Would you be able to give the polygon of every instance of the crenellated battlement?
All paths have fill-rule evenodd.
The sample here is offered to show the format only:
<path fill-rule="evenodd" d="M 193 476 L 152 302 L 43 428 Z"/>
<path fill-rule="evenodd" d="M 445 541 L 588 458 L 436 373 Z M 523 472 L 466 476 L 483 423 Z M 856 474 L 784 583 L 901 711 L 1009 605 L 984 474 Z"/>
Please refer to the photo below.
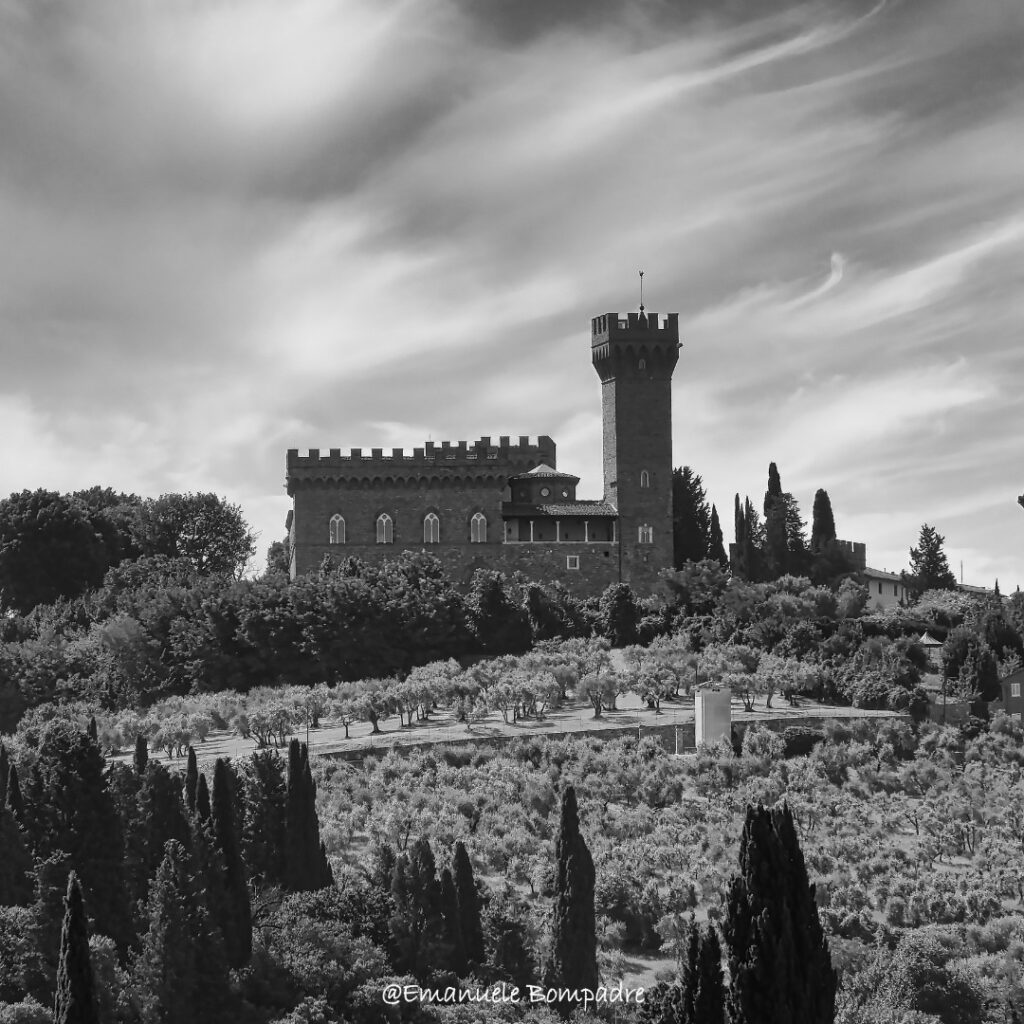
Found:
<path fill-rule="evenodd" d="M 829 542 L 831 547 L 846 556 L 852 567 L 860 572 L 866 567 L 866 543 L 837 539 Z"/>
<path fill-rule="evenodd" d="M 308 475 L 328 475 L 334 478 L 356 475 L 361 477 L 378 470 L 393 473 L 397 470 L 428 470 L 434 473 L 448 469 L 487 468 L 491 470 L 522 471 L 544 462 L 554 468 L 556 445 L 549 436 L 520 436 L 517 444 L 508 436 L 500 436 L 494 444 L 491 437 L 484 436 L 474 442 L 426 442 L 423 447 L 409 451 L 403 448 L 341 449 L 309 449 L 305 455 L 300 455 L 298 449 L 288 449 L 287 454 L 287 469 L 289 480 Z"/>
<path fill-rule="evenodd" d="M 592 343 L 595 347 L 607 341 L 619 338 L 632 341 L 679 342 L 678 312 L 667 314 L 632 312 L 625 314 L 610 312 L 592 318 Z"/>

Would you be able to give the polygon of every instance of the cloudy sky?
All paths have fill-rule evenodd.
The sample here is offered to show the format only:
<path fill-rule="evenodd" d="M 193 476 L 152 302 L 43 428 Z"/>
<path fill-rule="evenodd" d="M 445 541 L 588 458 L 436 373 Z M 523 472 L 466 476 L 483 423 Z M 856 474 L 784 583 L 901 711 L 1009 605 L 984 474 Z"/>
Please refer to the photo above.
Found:
<path fill-rule="evenodd" d="M 401 446 L 502 434 L 551 434 L 559 444 L 559 465 L 583 476 L 582 497 L 600 494 L 599 383 L 589 363 L 589 317 L 637 307 L 637 269 L 644 269 L 647 309 L 679 312 L 685 342 L 675 381 L 674 460 L 700 472 L 730 534 L 734 492 L 762 499 L 771 459 L 808 516 L 816 487 L 830 491 L 840 536 L 867 542 L 870 565 L 898 570 L 926 520 L 944 534 L 951 565 L 970 583 L 1024 585 L 1024 535 L 1021 389 L 1024 378 L 1024 4 L 1016 0 L 292 0 L 0 0 L 0 491 L 105 485 L 142 494 L 212 489 L 240 504 L 266 545 L 283 535 L 286 448 Z"/>

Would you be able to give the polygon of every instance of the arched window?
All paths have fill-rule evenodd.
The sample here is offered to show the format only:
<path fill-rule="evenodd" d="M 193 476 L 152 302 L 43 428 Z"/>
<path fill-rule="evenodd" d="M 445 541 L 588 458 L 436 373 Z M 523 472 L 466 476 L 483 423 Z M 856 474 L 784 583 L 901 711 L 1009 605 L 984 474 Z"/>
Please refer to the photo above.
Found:
<path fill-rule="evenodd" d="M 376 524 L 376 542 L 379 544 L 389 544 L 393 543 L 393 523 L 391 517 L 386 513 L 382 513 L 377 517 Z"/>
<path fill-rule="evenodd" d="M 638 362 L 638 370 L 646 370 L 646 360 L 641 358 Z"/>
<path fill-rule="evenodd" d="M 423 522 L 423 540 L 425 544 L 435 544 L 439 543 L 439 527 L 440 523 L 439 518 L 435 513 L 431 512 L 426 515 Z"/>
<path fill-rule="evenodd" d="M 471 543 L 485 543 L 487 539 L 487 519 L 482 513 L 478 512 L 472 516 L 470 523 L 470 537 Z"/>
<path fill-rule="evenodd" d="M 641 544 L 653 544 L 653 527 L 645 524 L 638 527 L 638 542 Z"/>
<path fill-rule="evenodd" d="M 640 477 L 640 488 L 650 488 L 650 476 L 649 471 L 645 470 L 641 470 Z"/>
<path fill-rule="evenodd" d="M 331 518 L 329 524 L 329 544 L 346 544 L 346 526 L 345 519 L 339 514 L 334 514 Z"/>

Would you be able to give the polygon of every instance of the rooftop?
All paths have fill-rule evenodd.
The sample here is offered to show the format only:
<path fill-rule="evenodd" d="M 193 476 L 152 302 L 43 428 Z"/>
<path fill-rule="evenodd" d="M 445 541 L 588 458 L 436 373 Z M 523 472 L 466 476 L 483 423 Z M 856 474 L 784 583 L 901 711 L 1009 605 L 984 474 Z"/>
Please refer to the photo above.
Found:
<path fill-rule="evenodd" d="M 504 517 L 581 517 L 598 518 L 603 517 L 618 518 L 618 513 L 614 506 L 600 501 L 580 501 L 557 504 L 534 504 L 507 502 L 502 503 L 502 513 Z"/>
<path fill-rule="evenodd" d="M 511 480 L 527 480 L 541 478 L 553 478 L 572 481 L 578 483 L 580 478 L 574 475 L 558 471 L 543 462 L 541 464 L 526 473 L 516 475 L 509 478 Z"/>

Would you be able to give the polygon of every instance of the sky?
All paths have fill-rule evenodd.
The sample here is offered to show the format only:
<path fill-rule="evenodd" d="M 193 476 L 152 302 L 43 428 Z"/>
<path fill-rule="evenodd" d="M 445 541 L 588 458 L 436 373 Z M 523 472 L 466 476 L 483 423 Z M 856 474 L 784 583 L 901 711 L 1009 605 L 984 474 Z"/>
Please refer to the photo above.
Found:
<path fill-rule="evenodd" d="M 213 490 L 240 506 L 259 536 L 257 561 L 284 532 L 286 449 L 417 446 L 433 441 L 548 434 L 558 443 L 558 465 L 581 476 L 580 497 L 601 496 L 600 384 L 589 362 L 591 316 L 636 309 L 641 268 L 648 311 L 679 312 L 683 347 L 674 380 L 674 462 L 699 472 L 730 536 L 735 492 L 761 503 L 772 460 L 809 521 L 815 490 L 829 491 L 840 538 L 866 542 L 870 566 L 900 570 L 926 521 L 944 535 L 950 564 L 970 584 L 1024 585 L 1024 460 L 1021 456 L 1024 298 L 1024 4 L 1016 0 L 303 0 L 0 0 L 0 494 L 40 487 L 66 491 L 98 484 L 140 494 Z"/>

